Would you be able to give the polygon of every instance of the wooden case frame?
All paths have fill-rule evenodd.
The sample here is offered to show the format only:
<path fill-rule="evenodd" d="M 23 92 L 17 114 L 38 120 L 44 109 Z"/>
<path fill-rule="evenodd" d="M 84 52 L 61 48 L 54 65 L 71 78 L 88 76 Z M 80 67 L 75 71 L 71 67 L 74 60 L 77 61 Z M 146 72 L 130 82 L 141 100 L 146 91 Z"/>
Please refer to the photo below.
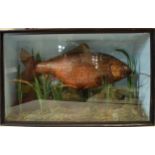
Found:
<path fill-rule="evenodd" d="M 113 29 L 103 28 L 85 28 L 75 29 L 69 28 L 65 29 L 59 28 L 57 29 L 27 29 L 15 30 L 1 31 L 0 34 L 0 123 L 1 125 L 20 126 L 61 126 L 65 127 L 69 126 L 71 127 L 84 126 L 88 127 L 90 126 L 94 127 L 105 126 L 150 126 L 155 124 L 155 78 L 154 74 L 155 66 L 155 29 L 151 28 L 146 29 L 136 28 L 129 28 L 125 29 L 121 28 L 119 29 L 111 28 Z M 5 121 L 5 105 L 4 100 L 5 96 L 4 91 L 4 71 L 3 46 L 3 37 L 5 33 L 12 33 L 33 34 L 68 34 L 75 33 L 73 34 L 84 33 L 82 34 L 91 33 L 145 33 L 145 32 L 150 34 L 151 42 L 150 40 L 151 47 L 151 54 L 150 52 L 151 60 L 151 83 L 150 110 L 150 117 L 149 121 L 137 121 L 133 122 L 129 121 L 125 122 L 120 121 L 104 122 L 82 122 L 78 123 L 74 122 L 25 122 Z"/>

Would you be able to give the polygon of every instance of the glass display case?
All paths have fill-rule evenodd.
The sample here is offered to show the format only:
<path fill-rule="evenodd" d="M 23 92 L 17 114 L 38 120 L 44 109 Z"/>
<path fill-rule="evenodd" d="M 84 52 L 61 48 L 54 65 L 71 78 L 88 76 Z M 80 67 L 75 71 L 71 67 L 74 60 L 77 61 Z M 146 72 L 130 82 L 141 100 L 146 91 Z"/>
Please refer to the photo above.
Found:
<path fill-rule="evenodd" d="M 1 104 L 1 123 L 5 125 L 62 126 L 123 126 L 146 125 L 154 125 L 154 94 L 152 93 L 154 89 L 153 65 L 154 53 L 154 29 L 42 29 L 38 30 L 32 29 L 27 30 L 7 31 L 1 33 Z"/>

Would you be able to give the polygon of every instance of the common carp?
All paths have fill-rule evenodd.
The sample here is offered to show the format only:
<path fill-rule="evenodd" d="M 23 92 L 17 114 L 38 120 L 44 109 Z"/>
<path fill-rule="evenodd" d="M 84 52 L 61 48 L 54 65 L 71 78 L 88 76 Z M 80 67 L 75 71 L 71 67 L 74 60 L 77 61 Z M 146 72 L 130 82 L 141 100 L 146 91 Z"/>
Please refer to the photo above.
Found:
<path fill-rule="evenodd" d="M 122 79 L 130 75 L 131 71 L 127 64 L 110 55 L 101 53 L 95 53 L 91 52 L 91 51 L 87 44 L 80 44 L 79 46 L 75 48 L 68 52 L 62 54 L 46 61 L 37 64 L 35 68 L 35 72 L 41 74 L 51 74 L 53 75 L 62 82 L 66 86 L 78 89 L 83 89 L 94 88 L 99 86 L 105 81 L 109 83 L 113 83 Z"/>

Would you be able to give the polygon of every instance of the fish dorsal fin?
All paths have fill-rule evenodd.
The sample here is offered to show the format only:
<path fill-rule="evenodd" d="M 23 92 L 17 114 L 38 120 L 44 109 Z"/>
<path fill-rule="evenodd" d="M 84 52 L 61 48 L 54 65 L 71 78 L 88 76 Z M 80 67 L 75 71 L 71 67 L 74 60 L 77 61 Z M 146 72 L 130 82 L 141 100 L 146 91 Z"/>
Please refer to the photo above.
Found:
<path fill-rule="evenodd" d="M 65 53 L 70 54 L 84 53 L 90 53 L 90 49 L 89 46 L 85 43 L 83 43 L 73 49 Z"/>

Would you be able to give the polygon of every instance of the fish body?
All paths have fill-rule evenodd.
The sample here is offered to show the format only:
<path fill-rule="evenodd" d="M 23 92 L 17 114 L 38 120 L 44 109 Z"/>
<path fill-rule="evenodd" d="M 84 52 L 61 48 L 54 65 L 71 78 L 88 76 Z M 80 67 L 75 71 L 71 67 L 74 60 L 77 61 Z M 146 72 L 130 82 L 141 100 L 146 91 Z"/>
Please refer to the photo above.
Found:
<path fill-rule="evenodd" d="M 125 63 L 110 55 L 101 53 L 94 53 L 90 51 L 89 47 L 85 44 L 82 44 L 68 52 L 48 60 L 44 62 L 38 63 L 35 68 L 35 72 L 40 74 L 51 74 L 53 75 L 61 81 L 66 86 L 78 89 L 84 89 L 97 87 L 101 85 L 103 81 L 105 81 L 109 83 L 113 83 L 122 79 L 130 75 L 131 71 L 128 66 Z"/>

